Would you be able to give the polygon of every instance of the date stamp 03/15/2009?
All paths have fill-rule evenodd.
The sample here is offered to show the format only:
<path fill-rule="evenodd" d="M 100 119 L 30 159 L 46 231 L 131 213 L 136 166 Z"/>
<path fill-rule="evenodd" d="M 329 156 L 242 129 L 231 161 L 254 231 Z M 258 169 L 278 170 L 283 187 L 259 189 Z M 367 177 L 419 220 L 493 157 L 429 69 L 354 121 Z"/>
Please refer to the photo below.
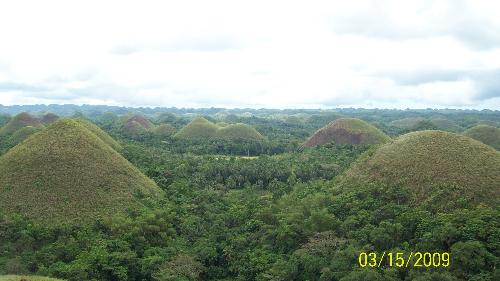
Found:
<path fill-rule="evenodd" d="M 372 252 L 360 252 L 358 259 L 359 266 L 363 268 L 368 267 L 374 268 L 381 267 L 446 267 L 450 266 L 450 254 L 447 252 L 412 252 L 408 253 L 402 252 L 384 252 L 380 253 Z"/>

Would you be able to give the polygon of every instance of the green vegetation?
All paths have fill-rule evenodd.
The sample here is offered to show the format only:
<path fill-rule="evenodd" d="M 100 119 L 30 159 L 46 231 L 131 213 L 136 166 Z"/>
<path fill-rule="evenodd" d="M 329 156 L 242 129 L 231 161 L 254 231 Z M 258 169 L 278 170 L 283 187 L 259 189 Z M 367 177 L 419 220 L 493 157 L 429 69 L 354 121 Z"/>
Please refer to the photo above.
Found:
<path fill-rule="evenodd" d="M 440 131 L 432 121 L 440 118 L 449 120 L 461 128 L 469 128 L 481 122 L 500 123 L 499 111 L 346 109 L 322 110 L 127 108 L 100 106 L 26 106 L 6 107 L 0 105 L 0 111 L 14 115 L 27 110 L 37 116 L 45 112 L 53 112 L 61 116 L 79 116 L 86 121 L 63 119 L 32 135 L 0 157 L 0 274 L 49 276 L 66 280 L 125 281 L 197 280 L 286 281 L 411 280 L 427 281 L 438 280 L 498 280 L 500 257 L 499 247 L 500 209 L 499 151 L 468 137 Z M 333 120 L 346 117 L 362 119 L 395 139 L 383 143 L 368 145 L 329 143 L 312 147 L 302 147 L 303 140 Z M 378 269 L 362 268 L 358 265 L 359 252 L 385 252 L 429 252 L 450 253 L 451 265 L 445 268 L 390 267 L 384 261 Z M 180 131 L 193 120 L 193 116 L 204 116 L 200 123 L 216 126 L 214 137 L 179 138 L 169 134 L 171 130 Z M 261 139 L 223 138 L 216 136 L 225 128 L 244 127 L 244 133 L 253 129 L 266 137 Z M 147 129 L 136 119 L 129 122 L 141 130 L 133 137 L 124 132 L 124 122 L 136 114 L 154 123 Z M 398 128 L 390 123 L 407 118 L 422 118 L 409 129 Z M 366 122 L 345 122 L 349 130 L 366 131 Z M 115 140 L 123 147 L 118 151 L 110 147 Z M 434 129 L 402 135 L 410 130 L 421 130 Z M 225 120 L 231 124 L 220 125 Z"/>
<path fill-rule="evenodd" d="M 365 145 L 383 143 L 391 139 L 377 128 L 359 119 L 351 118 L 339 118 L 319 130 L 304 143 L 304 146 L 309 147 L 320 145 L 332 142 L 339 145 Z"/>
<path fill-rule="evenodd" d="M 473 206 L 479 204 L 494 206 L 499 203 L 500 185 L 500 153 L 492 148 L 470 138 L 455 134 L 441 131 L 421 131 L 404 135 L 366 155 L 348 171 L 343 180 L 342 186 L 346 188 L 371 185 L 394 186 L 402 187 L 412 194 L 409 204 L 416 205 L 426 203 L 431 208 L 442 210 L 458 206 Z"/>
<path fill-rule="evenodd" d="M 15 275 L 2 275 L 4 276 L 0 276 L 0 281 L 63 281 L 62 279 L 58 279 L 46 277 L 38 276 Z"/>
<path fill-rule="evenodd" d="M 217 130 L 216 135 L 218 138 L 227 139 L 239 139 L 258 140 L 262 140 L 263 136 L 256 130 L 251 126 L 246 124 L 239 123 L 235 124 L 232 124 L 222 127 Z"/>
<path fill-rule="evenodd" d="M 113 214 L 134 206 L 140 205 L 134 194 L 149 194 L 157 190 L 156 185 L 142 174 L 113 149 L 87 128 L 81 121 L 65 120 L 59 120 L 41 132 L 32 136 L 19 145 L 10 150 L 0 158 L 0 205 L 5 212 L 12 213 L 20 213 L 34 219 L 45 221 L 66 221 L 75 219 L 88 220 Z"/>
<path fill-rule="evenodd" d="M 486 125 L 477 125 L 465 131 L 464 134 L 465 135 L 472 138 L 477 140 L 483 143 L 491 146 L 497 150 L 500 150 L 500 129 L 492 126 Z"/>

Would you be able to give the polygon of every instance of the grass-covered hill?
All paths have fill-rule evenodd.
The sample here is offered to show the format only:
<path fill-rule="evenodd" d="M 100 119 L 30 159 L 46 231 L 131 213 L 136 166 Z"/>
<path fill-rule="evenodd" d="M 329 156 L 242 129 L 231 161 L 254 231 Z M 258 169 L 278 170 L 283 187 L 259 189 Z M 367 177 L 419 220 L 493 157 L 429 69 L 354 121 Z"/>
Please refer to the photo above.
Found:
<path fill-rule="evenodd" d="M 111 147 L 79 121 L 64 119 L 60 119 L 44 130 L 31 136 L 22 143 L 11 149 L 0 158 L 0 207 L 4 213 L 19 213 L 36 220 L 49 222 L 93 219 L 110 215 L 140 205 L 139 201 L 135 195 L 156 193 L 158 188 L 154 182 L 145 176 Z"/>
<path fill-rule="evenodd" d="M 59 119 L 59 116 L 53 113 L 49 112 L 49 113 L 44 114 L 40 119 L 43 124 L 46 125 L 50 124 L 54 122 L 58 119 Z"/>
<path fill-rule="evenodd" d="M 134 114 L 132 115 L 128 115 L 124 116 L 124 121 L 123 123 L 124 125 L 129 122 L 136 122 L 138 123 L 147 130 L 153 127 L 154 126 L 153 123 L 143 116 L 138 114 Z"/>
<path fill-rule="evenodd" d="M 440 130 L 452 132 L 459 132 L 463 129 L 457 123 L 451 120 L 444 118 L 431 118 L 430 121 Z"/>
<path fill-rule="evenodd" d="M 134 114 L 132 115 L 126 115 L 122 117 L 122 124 L 121 128 L 123 133 L 126 135 L 130 137 L 137 137 L 141 135 L 146 133 L 148 131 L 153 129 L 154 125 L 154 124 L 143 116 L 138 114 Z"/>
<path fill-rule="evenodd" d="M 196 117 L 189 123 L 185 126 L 174 136 L 181 139 L 191 139 L 208 138 L 212 138 L 216 136 L 219 127 L 213 123 L 202 117 Z"/>
<path fill-rule="evenodd" d="M 33 134 L 43 129 L 43 126 L 26 126 L 19 129 L 12 134 L 7 140 L 8 146 L 12 147 L 20 143 Z"/>
<path fill-rule="evenodd" d="M 213 138 L 231 140 L 239 139 L 252 140 L 263 140 L 264 138 L 253 126 L 241 123 L 229 124 L 223 122 L 216 124 L 202 117 L 196 117 L 176 134 L 175 137 L 181 139 L 211 139 Z"/>
<path fill-rule="evenodd" d="M 0 281 L 63 281 L 62 279 L 58 279 L 40 276 L 36 276 L 16 275 L 0 275 Z"/>
<path fill-rule="evenodd" d="M 152 130 L 152 131 L 155 136 L 162 137 L 168 137 L 174 135 L 174 134 L 176 130 L 172 125 L 168 124 L 161 124 L 157 126 Z"/>
<path fill-rule="evenodd" d="M 464 134 L 465 135 L 488 145 L 489 145 L 498 150 L 500 150 L 500 129 L 492 126 L 486 125 L 477 125 L 465 131 Z"/>
<path fill-rule="evenodd" d="M 390 140 L 389 137 L 377 128 L 359 119 L 351 118 L 339 118 L 315 132 L 304 144 L 304 146 L 309 147 L 330 143 L 334 143 L 340 145 L 364 145 L 384 143 Z"/>
<path fill-rule="evenodd" d="M 393 121 L 389 123 L 390 125 L 401 129 L 410 129 L 417 126 L 418 123 L 425 120 L 425 118 L 421 117 L 409 117 L 401 119 L 400 119 Z"/>
<path fill-rule="evenodd" d="M 365 155 L 347 171 L 341 180 L 341 186 L 345 188 L 375 187 L 392 187 L 401 188 L 410 195 L 409 205 L 416 205 L 426 202 L 428 206 L 440 209 L 460 205 L 476 205 L 481 203 L 493 206 L 499 202 L 500 190 L 500 153 L 492 148 L 468 137 L 452 133 L 432 130 L 409 133 L 398 138 Z"/>
<path fill-rule="evenodd" d="M 43 125 L 39 119 L 29 114 L 30 113 L 23 112 L 13 117 L 6 125 L 1 128 L 0 129 L 0 136 L 5 136 L 13 134 L 13 133 L 22 128 L 28 126 L 37 127 L 39 127 L 44 126 Z"/>
<path fill-rule="evenodd" d="M 220 127 L 217 131 L 217 137 L 225 139 L 239 139 L 258 140 L 262 140 L 264 137 L 253 127 L 246 124 L 238 123 L 236 124 L 231 124 L 224 127 Z"/>

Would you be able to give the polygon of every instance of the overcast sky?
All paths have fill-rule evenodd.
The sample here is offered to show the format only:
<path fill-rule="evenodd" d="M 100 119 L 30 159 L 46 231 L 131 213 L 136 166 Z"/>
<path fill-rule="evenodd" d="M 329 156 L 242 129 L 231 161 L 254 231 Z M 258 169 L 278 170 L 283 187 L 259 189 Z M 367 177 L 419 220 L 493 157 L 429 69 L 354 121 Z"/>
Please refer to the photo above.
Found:
<path fill-rule="evenodd" d="M 143 1 L 12 1 L 0 1 L 0 104 L 74 103 L 137 106 L 296 108 L 364 107 L 394 108 L 453 108 L 500 109 L 500 1 L 269 1 Z"/>

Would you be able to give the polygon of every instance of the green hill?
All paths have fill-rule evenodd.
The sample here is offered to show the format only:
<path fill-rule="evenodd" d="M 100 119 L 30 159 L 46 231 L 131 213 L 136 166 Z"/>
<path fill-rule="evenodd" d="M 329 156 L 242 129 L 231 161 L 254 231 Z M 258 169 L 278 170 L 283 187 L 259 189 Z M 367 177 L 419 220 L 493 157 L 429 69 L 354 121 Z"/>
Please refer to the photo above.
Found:
<path fill-rule="evenodd" d="M 131 115 L 127 115 L 124 117 L 124 121 L 123 123 L 124 125 L 130 122 L 136 122 L 140 124 L 141 126 L 147 130 L 153 127 L 154 125 L 147 119 L 143 116 L 138 114 L 135 114 Z"/>
<path fill-rule="evenodd" d="M 500 189 L 500 152 L 473 139 L 457 134 L 440 131 L 421 131 L 406 134 L 392 141 L 365 155 L 347 171 L 340 181 L 340 186 L 347 189 L 365 187 L 390 186 L 402 188 L 410 194 L 410 204 L 416 205 L 426 201 L 434 202 L 431 206 L 437 208 L 445 208 L 451 204 L 459 204 L 464 201 L 468 204 L 475 204 L 482 203 L 494 206 L 499 201 Z"/>
<path fill-rule="evenodd" d="M 20 143 L 33 134 L 43 129 L 42 125 L 38 127 L 30 126 L 25 126 L 14 132 L 8 139 L 8 141 L 9 147 L 13 147 L 18 144 Z"/>
<path fill-rule="evenodd" d="M 482 142 L 483 143 L 491 146 L 497 150 L 500 150 L 500 129 L 492 126 L 486 125 L 477 125 L 465 131 L 464 134 L 465 135 L 472 138 Z"/>
<path fill-rule="evenodd" d="M 85 221 L 125 211 L 128 208 L 142 205 L 134 195 L 155 193 L 159 190 L 155 183 L 142 174 L 116 151 L 78 121 L 64 119 L 60 119 L 44 130 L 31 136 L 22 143 L 11 149 L 0 158 L 0 208 L 7 213 L 19 213 L 40 221 L 57 222 L 73 220 Z"/>
<path fill-rule="evenodd" d="M 13 117 L 5 126 L 0 129 L 0 136 L 5 136 L 13 134 L 16 131 L 26 126 L 40 127 L 43 126 L 40 120 L 26 112 L 23 112 Z"/>
<path fill-rule="evenodd" d="M 416 126 L 420 122 L 426 120 L 425 118 L 421 117 L 407 117 L 409 118 L 405 118 L 397 120 L 390 122 L 390 125 L 401 129 L 410 129 Z"/>
<path fill-rule="evenodd" d="M 175 132 L 176 130 L 172 125 L 168 124 L 160 124 L 153 129 L 153 134 L 160 137 L 165 137 L 172 136 Z"/>
<path fill-rule="evenodd" d="M 40 276 L 36 276 L 16 275 L 0 275 L 0 281 L 63 281 L 62 279 L 58 279 Z"/>
<path fill-rule="evenodd" d="M 59 119 L 59 116 L 53 113 L 50 112 L 45 114 L 41 117 L 41 122 L 45 125 L 46 125 L 50 124 L 54 122 L 58 119 Z"/>
<path fill-rule="evenodd" d="M 125 134 L 126 135 L 132 137 L 136 137 L 143 134 L 147 132 L 147 129 L 144 127 L 138 122 L 133 120 L 129 120 L 122 126 L 122 130 Z"/>
<path fill-rule="evenodd" d="M 443 118 L 431 118 L 430 121 L 440 130 L 452 132 L 459 132 L 463 129 L 458 124 L 451 120 Z"/>
<path fill-rule="evenodd" d="M 175 136 L 176 137 L 182 139 L 191 139 L 208 138 L 212 138 L 216 136 L 219 127 L 213 123 L 202 117 L 196 117 L 189 123 L 180 130 Z"/>
<path fill-rule="evenodd" d="M 309 147 L 330 143 L 334 143 L 340 145 L 363 145 L 383 143 L 388 141 L 391 139 L 377 128 L 359 119 L 351 118 L 339 118 L 315 132 L 304 144 L 304 146 Z"/>
<path fill-rule="evenodd" d="M 93 133 L 103 141 L 114 149 L 118 151 L 122 150 L 122 146 L 115 140 L 105 132 L 96 125 L 89 121 L 88 120 L 79 118 L 74 120 L 77 122 Z"/>
<path fill-rule="evenodd" d="M 262 140 L 263 136 L 253 127 L 247 124 L 237 123 L 238 124 L 233 124 L 222 127 L 218 129 L 216 135 L 218 138 L 229 139 L 239 139 L 258 140 Z"/>

